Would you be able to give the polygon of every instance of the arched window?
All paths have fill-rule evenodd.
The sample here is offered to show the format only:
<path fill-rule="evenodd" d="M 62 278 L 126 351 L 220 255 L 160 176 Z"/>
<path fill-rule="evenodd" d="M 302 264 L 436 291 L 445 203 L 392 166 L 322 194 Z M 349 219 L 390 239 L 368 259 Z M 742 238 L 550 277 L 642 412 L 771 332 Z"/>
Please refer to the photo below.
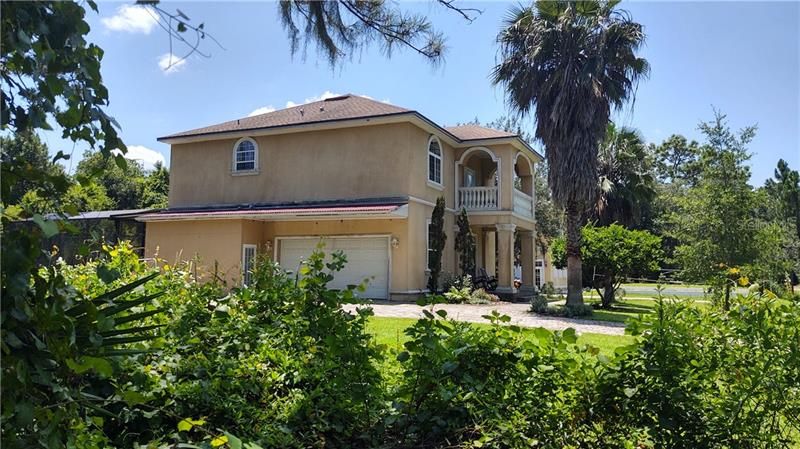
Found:
<path fill-rule="evenodd" d="M 257 170 L 258 154 L 258 148 L 256 142 L 250 138 L 242 138 L 235 144 L 233 154 L 233 172 L 253 172 Z"/>
<path fill-rule="evenodd" d="M 428 145 L 428 181 L 440 185 L 442 184 L 442 149 L 439 140 L 435 137 L 432 136 L 429 140 Z"/>

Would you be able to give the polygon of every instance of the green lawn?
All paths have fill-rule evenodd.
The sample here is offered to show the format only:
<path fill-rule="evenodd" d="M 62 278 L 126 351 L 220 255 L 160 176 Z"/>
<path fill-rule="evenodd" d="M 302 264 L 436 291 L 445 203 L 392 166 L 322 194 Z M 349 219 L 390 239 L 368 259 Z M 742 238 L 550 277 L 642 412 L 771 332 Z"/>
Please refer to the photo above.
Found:
<path fill-rule="evenodd" d="M 665 292 L 662 296 L 663 298 L 668 299 L 704 301 L 709 301 L 705 297 L 701 296 L 678 295 Z M 636 299 L 655 300 L 658 296 L 653 293 L 642 293 L 638 292 L 634 293 L 630 293 L 626 292 L 624 296 L 625 300 L 632 299 Z M 600 297 L 594 289 L 584 293 L 584 299 L 588 302 L 594 301 L 599 302 Z"/>
<path fill-rule="evenodd" d="M 703 288 L 708 288 L 709 285 L 685 283 L 672 282 L 668 283 L 659 284 L 665 287 L 673 286 L 680 287 Z M 656 287 L 659 283 L 633 282 L 629 283 L 625 283 L 620 287 L 625 288 L 626 286 L 647 287 Z"/>
<path fill-rule="evenodd" d="M 367 330 L 375 336 L 377 343 L 386 345 L 389 348 L 398 351 L 403 349 L 403 343 L 409 339 L 403 331 L 412 324 L 417 320 L 408 318 L 397 318 L 375 317 L 374 316 L 369 319 Z M 635 341 L 635 337 L 625 335 L 621 336 L 590 333 L 582 333 L 578 339 L 578 344 L 587 344 L 598 347 L 600 351 L 608 355 L 612 354 L 615 348 L 633 343 Z M 521 332 L 525 335 L 533 338 L 532 329 L 523 328 Z M 490 326 L 487 324 L 479 324 L 475 323 L 474 326 Z"/>
<path fill-rule="evenodd" d="M 581 319 L 585 319 L 597 321 L 607 321 L 624 323 L 630 318 L 653 312 L 655 308 L 656 304 L 655 298 L 647 296 L 627 296 L 624 300 L 616 302 L 608 309 L 595 309 L 593 315 L 588 317 L 581 317 Z M 704 308 L 710 307 L 710 303 L 699 298 L 666 297 L 666 300 L 688 301 L 693 307 Z M 596 305 L 600 302 L 598 294 L 584 294 L 585 302 L 590 305 Z M 554 303 L 555 304 L 563 304 L 563 299 Z"/>

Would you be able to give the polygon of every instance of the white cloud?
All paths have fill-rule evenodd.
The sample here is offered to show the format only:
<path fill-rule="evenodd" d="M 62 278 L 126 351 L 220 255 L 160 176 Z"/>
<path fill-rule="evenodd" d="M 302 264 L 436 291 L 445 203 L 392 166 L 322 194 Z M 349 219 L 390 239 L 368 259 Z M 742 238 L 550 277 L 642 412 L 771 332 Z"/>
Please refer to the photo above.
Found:
<path fill-rule="evenodd" d="M 164 165 L 166 165 L 165 157 L 160 153 L 144 146 L 138 145 L 127 145 L 127 151 L 124 155 L 125 159 L 134 160 L 141 162 L 145 170 L 150 170 L 154 168 L 156 162 L 160 162 Z M 115 150 L 115 154 L 120 154 L 119 150 Z"/>
<path fill-rule="evenodd" d="M 170 53 L 166 53 L 159 58 L 158 63 L 159 68 L 166 74 L 170 74 L 174 73 L 183 69 L 187 61 L 185 58 L 181 58 L 175 55 Z"/>
<path fill-rule="evenodd" d="M 296 103 L 292 101 L 287 101 L 286 108 L 289 108 L 313 102 L 324 100 L 330 98 L 336 97 L 342 94 L 335 93 L 327 90 L 318 96 L 306 98 L 304 102 L 300 103 Z"/>
<path fill-rule="evenodd" d="M 324 92 L 316 96 L 306 98 L 303 102 L 295 102 L 290 100 L 285 103 L 285 108 L 290 108 L 335 97 L 341 96 L 343 94 L 336 93 L 326 89 Z M 260 113 L 271 112 L 274 110 L 270 105 L 266 107 L 257 109 L 249 115 L 256 115 Z M 373 100 L 375 99 L 367 95 L 359 94 L 357 96 Z M 388 98 L 380 101 L 384 103 L 391 104 L 390 100 Z M 262 111 L 263 108 L 264 112 L 256 112 L 258 111 Z"/>
<path fill-rule="evenodd" d="M 267 113 L 272 112 L 276 110 L 277 109 L 270 105 L 258 108 L 254 110 L 248 114 L 248 117 L 250 117 Z"/>
<path fill-rule="evenodd" d="M 149 34 L 158 23 L 153 13 L 143 6 L 125 4 L 116 9 L 116 14 L 110 17 L 105 17 L 100 20 L 108 30 L 132 33 L 138 33 Z"/>

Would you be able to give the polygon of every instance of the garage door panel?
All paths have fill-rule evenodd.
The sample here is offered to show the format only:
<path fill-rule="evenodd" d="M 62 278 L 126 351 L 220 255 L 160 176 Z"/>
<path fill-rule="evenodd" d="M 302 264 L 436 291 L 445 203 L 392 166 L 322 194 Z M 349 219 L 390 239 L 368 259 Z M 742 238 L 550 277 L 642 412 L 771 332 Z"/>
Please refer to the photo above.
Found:
<path fill-rule="evenodd" d="M 366 291 L 357 295 L 367 298 L 388 299 L 389 262 L 388 245 L 386 237 L 366 237 L 364 238 L 326 238 L 324 250 L 327 255 L 334 251 L 340 250 L 347 256 L 347 262 L 343 270 L 335 274 L 334 280 L 329 283 L 329 288 L 344 289 L 349 285 L 357 285 L 366 280 L 368 281 Z M 308 238 L 282 239 L 280 243 L 280 255 L 279 260 L 283 269 L 296 271 L 301 261 L 307 258 L 316 248 L 320 240 L 317 236 Z"/>

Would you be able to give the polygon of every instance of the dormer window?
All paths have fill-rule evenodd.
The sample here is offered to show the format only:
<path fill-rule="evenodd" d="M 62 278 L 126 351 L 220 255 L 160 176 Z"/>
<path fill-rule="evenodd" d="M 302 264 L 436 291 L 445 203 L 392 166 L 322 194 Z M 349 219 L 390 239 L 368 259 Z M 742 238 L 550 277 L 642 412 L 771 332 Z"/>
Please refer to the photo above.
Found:
<path fill-rule="evenodd" d="M 258 163 L 258 148 L 256 142 L 250 138 L 242 138 L 234 144 L 233 155 L 233 173 L 252 173 L 257 171 Z"/>
<path fill-rule="evenodd" d="M 438 138 L 432 136 L 428 142 L 428 181 L 438 186 L 442 186 L 442 149 Z"/>

